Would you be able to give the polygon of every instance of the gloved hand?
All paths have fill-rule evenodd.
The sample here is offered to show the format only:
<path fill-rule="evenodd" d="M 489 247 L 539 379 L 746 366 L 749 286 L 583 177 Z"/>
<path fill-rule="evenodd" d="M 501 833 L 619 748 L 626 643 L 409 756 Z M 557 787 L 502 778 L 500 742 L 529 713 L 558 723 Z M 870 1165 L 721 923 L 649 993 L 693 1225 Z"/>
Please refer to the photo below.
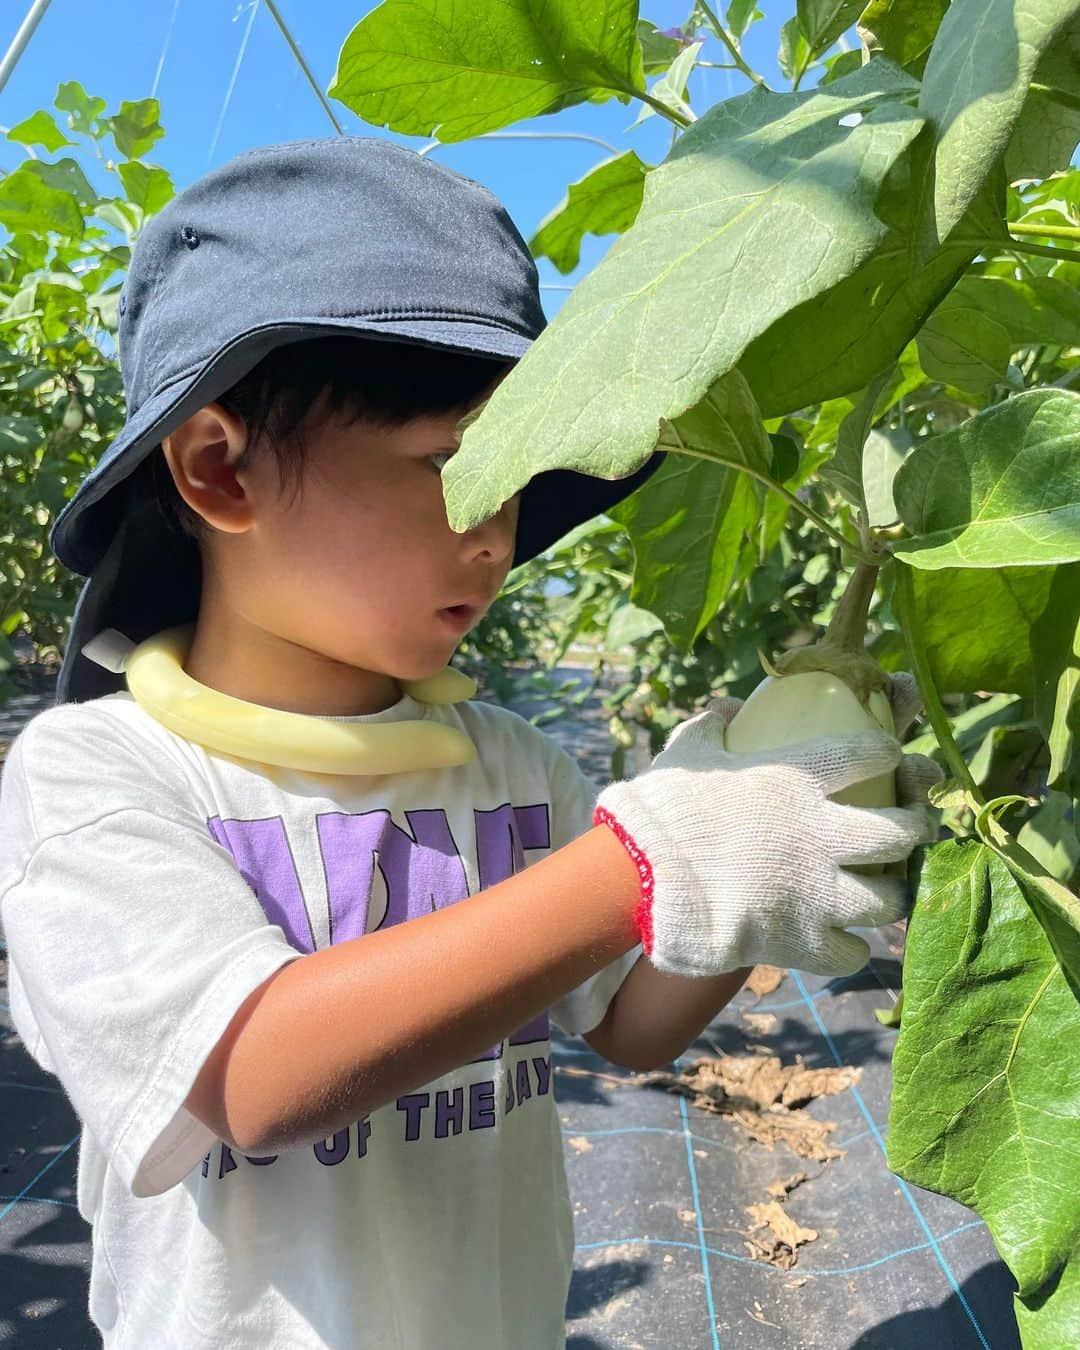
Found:
<path fill-rule="evenodd" d="M 612 783 L 598 797 L 593 823 L 610 825 L 636 862 L 643 887 L 636 918 L 645 953 L 659 970 L 683 976 L 708 976 L 761 962 L 831 976 L 852 974 L 864 965 L 870 953 L 866 941 L 844 930 L 851 926 L 876 927 L 902 918 L 909 909 L 908 887 L 903 876 L 853 874 L 843 865 L 905 860 L 914 846 L 936 839 L 936 826 L 925 805 L 926 787 L 943 776 L 938 766 L 924 756 L 903 755 L 899 742 L 922 706 L 914 679 L 905 672 L 892 678 L 891 696 L 897 736 L 871 731 L 822 738 L 753 754 L 735 754 L 724 749 L 723 732 L 742 702 L 725 698 L 676 727 L 649 769 L 631 780 Z M 898 807 L 859 808 L 830 801 L 830 793 L 889 771 L 897 772 Z"/>

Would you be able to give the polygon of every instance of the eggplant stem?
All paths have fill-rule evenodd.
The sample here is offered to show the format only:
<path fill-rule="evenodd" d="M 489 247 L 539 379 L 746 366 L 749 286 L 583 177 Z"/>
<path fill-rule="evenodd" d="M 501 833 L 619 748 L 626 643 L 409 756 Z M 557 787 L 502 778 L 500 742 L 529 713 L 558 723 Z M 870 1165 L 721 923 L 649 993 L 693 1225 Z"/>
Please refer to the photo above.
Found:
<path fill-rule="evenodd" d="M 826 630 L 823 641 L 844 651 L 859 655 L 865 652 L 865 639 L 869 608 L 873 597 L 880 568 L 878 564 L 859 561 Z"/>

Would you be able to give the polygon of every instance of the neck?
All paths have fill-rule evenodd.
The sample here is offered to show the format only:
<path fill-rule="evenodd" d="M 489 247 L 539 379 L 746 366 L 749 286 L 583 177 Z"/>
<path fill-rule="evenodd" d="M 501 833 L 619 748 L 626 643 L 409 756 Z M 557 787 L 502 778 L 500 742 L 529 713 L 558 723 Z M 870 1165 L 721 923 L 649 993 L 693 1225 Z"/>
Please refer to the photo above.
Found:
<path fill-rule="evenodd" d="M 396 704 L 404 694 L 400 682 L 390 676 L 357 668 L 302 646 L 230 614 L 226 624 L 218 615 L 200 613 L 183 670 L 198 682 L 210 688 L 260 706 L 309 715 L 354 716 L 379 712 Z"/>

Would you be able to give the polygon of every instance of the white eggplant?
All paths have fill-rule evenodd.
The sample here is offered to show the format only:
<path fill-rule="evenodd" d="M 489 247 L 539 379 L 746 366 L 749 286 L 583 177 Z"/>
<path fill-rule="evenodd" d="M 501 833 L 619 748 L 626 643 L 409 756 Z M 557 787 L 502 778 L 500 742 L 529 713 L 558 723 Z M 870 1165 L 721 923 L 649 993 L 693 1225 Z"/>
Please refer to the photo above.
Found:
<path fill-rule="evenodd" d="M 772 665 L 762 656 L 768 675 L 752 692 L 725 731 L 725 747 L 732 752 L 751 752 L 777 748 L 803 741 L 847 732 L 882 729 L 895 736 L 888 675 L 865 650 L 866 618 L 875 587 L 878 567 L 859 562 L 825 635 L 816 644 L 787 651 Z M 891 773 L 858 783 L 830 795 L 836 802 L 860 807 L 886 807 L 896 805 L 895 775 Z M 851 870 L 873 875 L 884 870 L 882 864 L 854 865 Z M 902 871 L 905 864 L 889 864 L 888 871 Z"/>
<path fill-rule="evenodd" d="M 851 688 L 838 675 L 825 671 L 812 671 L 777 677 L 767 676 L 753 691 L 726 730 L 725 747 L 732 752 L 745 753 L 782 747 L 801 741 L 855 731 L 882 729 L 894 735 L 894 724 L 889 697 L 879 689 L 871 690 L 865 707 Z M 850 805 L 876 807 L 896 805 L 894 777 L 891 773 L 858 783 L 832 794 L 833 800 Z"/>

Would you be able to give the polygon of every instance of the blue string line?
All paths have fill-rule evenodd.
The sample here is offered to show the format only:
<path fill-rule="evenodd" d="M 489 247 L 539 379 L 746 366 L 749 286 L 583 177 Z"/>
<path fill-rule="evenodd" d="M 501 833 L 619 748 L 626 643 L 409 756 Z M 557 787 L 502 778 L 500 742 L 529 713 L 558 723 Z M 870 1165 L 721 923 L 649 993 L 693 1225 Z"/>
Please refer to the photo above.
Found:
<path fill-rule="evenodd" d="M 932 1240 L 900 1249 L 871 1261 L 851 1266 L 813 1270 L 799 1266 L 799 1274 L 809 1279 L 847 1276 L 868 1271 L 905 1256 L 928 1250 L 936 1244 Z M 577 1245 L 574 1250 L 584 1252 L 614 1246 L 674 1247 L 695 1251 L 699 1249 L 695 1243 L 672 1240 L 628 1237 Z M 710 1255 L 736 1263 L 750 1265 L 777 1274 L 790 1275 L 791 1271 L 741 1255 L 705 1246 L 705 1251 Z M 944 1242 L 967 1231 L 983 1226 L 981 1220 L 971 1220 L 943 1234 L 937 1241 Z"/>
<path fill-rule="evenodd" d="M 696 1217 L 698 1230 L 698 1244 L 704 1277 L 710 1328 L 714 1350 L 720 1350 L 710 1272 L 702 1222 L 696 1167 L 690 1140 L 689 1124 L 685 1098 L 680 1096 L 679 1103 L 686 1145 L 687 1158 L 692 1190 L 692 1201 Z"/>
<path fill-rule="evenodd" d="M 209 165 L 217 145 L 220 134 L 232 96 L 251 32 L 257 9 L 259 4 L 259 0 L 252 0 L 247 27 L 244 33 L 218 120 L 207 155 L 207 164 Z"/>
<path fill-rule="evenodd" d="M 739 1010 L 756 1014 L 782 1011 L 805 1006 L 805 998 L 816 1000 L 826 995 L 831 995 L 840 991 L 842 986 L 862 976 L 863 972 L 859 971 L 854 975 L 834 979 L 811 995 L 806 994 L 801 998 L 785 1002 L 768 1004 L 762 1003 L 753 1005 Z M 871 965 L 871 969 L 882 988 L 886 988 L 876 973 Z"/>
<path fill-rule="evenodd" d="M 149 97 L 156 98 L 158 87 L 177 14 L 181 0 L 174 0 L 174 4 L 160 55 L 151 91 Z"/>
<path fill-rule="evenodd" d="M 974 1314 L 914 1197 L 905 1181 L 897 1176 L 899 1187 L 928 1239 L 928 1243 L 940 1265 L 970 1322 L 984 1350 L 990 1350 L 989 1344 L 977 1319 Z M 827 1044 L 837 1066 L 842 1067 L 843 1063 L 831 1036 L 806 990 L 799 972 L 793 969 L 792 974 Z M 884 1159 L 885 1153 L 884 1141 L 856 1085 L 852 1084 L 849 1089 L 874 1136 Z"/>
<path fill-rule="evenodd" d="M 0 1210 L 0 1221 L 2 1221 L 13 1208 L 52 1167 L 65 1155 L 78 1140 L 79 1136 L 75 1136 L 62 1148 L 60 1152 L 45 1165 L 10 1202 L 5 1209 Z"/>

